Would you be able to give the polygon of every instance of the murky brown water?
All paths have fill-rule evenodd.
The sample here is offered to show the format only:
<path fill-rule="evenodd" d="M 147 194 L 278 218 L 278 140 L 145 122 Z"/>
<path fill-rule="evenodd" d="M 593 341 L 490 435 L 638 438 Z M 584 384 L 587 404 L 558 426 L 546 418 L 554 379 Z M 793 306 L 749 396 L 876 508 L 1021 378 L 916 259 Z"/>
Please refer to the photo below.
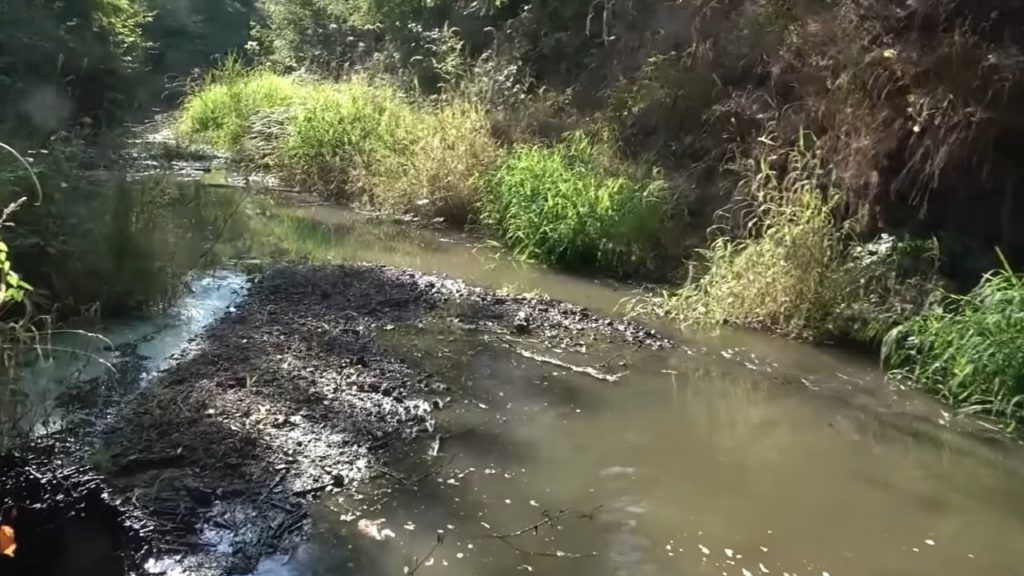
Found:
<path fill-rule="evenodd" d="M 615 385 L 519 357 L 476 334 L 435 326 L 416 333 L 391 336 L 392 348 L 429 368 L 468 396 L 441 412 L 438 445 L 414 447 L 409 461 L 395 467 L 405 478 L 428 476 L 408 485 L 392 481 L 393 491 L 374 507 L 365 499 L 327 500 L 317 509 L 313 541 L 286 557 L 267 559 L 256 574 L 436 574 L 455 575 L 542 574 L 615 575 L 947 575 L 1019 573 L 1024 554 L 1024 451 L 1005 440 L 986 439 L 977 426 L 949 419 L 940 407 L 917 393 L 889 390 L 870 360 L 753 334 L 680 335 L 681 348 L 658 353 L 603 349 L 588 361 L 624 353 L 629 373 Z M 351 213 L 313 207 L 306 215 L 326 225 L 336 259 L 372 261 L 449 274 L 479 284 L 525 291 L 535 290 L 608 313 L 630 290 L 608 283 L 576 278 L 500 259 L 489 249 L 468 247 L 461 238 L 383 225 L 367 225 Z M 534 530 L 500 539 L 544 520 L 545 512 L 556 517 Z"/>

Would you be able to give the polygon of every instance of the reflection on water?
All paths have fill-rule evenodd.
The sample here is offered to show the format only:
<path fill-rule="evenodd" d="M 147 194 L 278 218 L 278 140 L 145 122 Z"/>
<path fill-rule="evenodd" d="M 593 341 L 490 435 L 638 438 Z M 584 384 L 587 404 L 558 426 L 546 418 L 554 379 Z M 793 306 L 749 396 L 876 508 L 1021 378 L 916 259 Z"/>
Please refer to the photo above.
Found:
<path fill-rule="evenodd" d="M 468 391 L 469 398 L 442 412 L 444 438 L 434 462 L 444 469 L 413 487 L 397 487 L 380 509 L 352 515 L 360 500 L 325 501 L 318 514 L 313 542 L 293 557 L 269 559 L 257 574 L 399 574 L 421 562 L 441 533 L 445 541 L 415 573 L 452 575 L 537 573 L 594 575 L 681 574 L 811 574 L 946 575 L 1015 573 L 1024 557 L 1024 512 L 1011 504 L 1024 497 L 1022 458 L 1015 446 L 993 445 L 936 424 L 927 403 L 915 411 L 848 401 L 841 385 L 814 390 L 789 375 L 776 380 L 739 363 L 673 351 L 634 353 L 629 376 L 615 386 L 523 360 L 467 334 L 461 342 L 444 342 L 449 354 L 430 353 L 429 329 L 401 344 L 412 361 L 424 362 Z M 380 541 L 359 530 L 358 518 L 379 520 L 395 535 Z M 565 509 L 556 521 L 507 539 L 493 537 L 519 531 Z M 430 463 L 409 461 L 399 469 L 413 478 Z M 894 397 L 894 407 L 915 399 Z"/>
<path fill-rule="evenodd" d="M 103 326 L 96 335 L 83 332 L 56 333 L 52 338 L 52 350 L 46 351 L 47 361 L 34 365 L 23 374 L 19 385 L 24 395 L 22 403 L 25 407 L 22 425 L 50 429 L 61 424 L 61 415 L 55 404 L 56 397 L 69 386 L 111 372 L 116 350 L 128 344 L 144 363 L 143 382 L 167 366 L 189 341 L 226 312 L 230 312 L 232 306 L 244 293 L 248 285 L 248 277 L 235 271 L 219 270 L 202 274 L 191 280 L 184 296 L 169 309 L 148 317 L 111 322 Z"/>
<path fill-rule="evenodd" d="M 615 386 L 515 356 L 475 336 L 435 326 L 389 343 L 412 362 L 420 362 L 468 397 L 442 411 L 436 457 L 426 458 L 437 438 L 411 449 L 409 461 L 395 467 L 412 479 L 435 466 L 442 469 L 411 486 L 395 485 L 381 503 L 350 497 L 325 501 L 316 509 L 312 541 L 289 555 L 265 559 L 257 572 L 260 576 L 424 574 L 735 575 L 946 575 L 1014 573 L 1024 559 L 1024 513 L 1012 504 L 1024 498 L 1024 453 L 1006 442 L 985 440 L 960 423 L 950 428 L 940 407 L 915 393 L 889 390 L 872 364 L 854 356 L 743 332 L 730 332 L 711 337 L 680 334 L 681 349 L 659 352 L 625 351 L 632 371 Z M 460 237 L 363 222 L 355 215 L 329 208 L 303 209 L 304 227 L 315 221 L 317 259 L 379 262 L 450 274 L 489 287 L 542 292 L 609 313 L 629 290 L 624 287 L 572 277 L 507 261 L 486 248 L 472 248 Z M 509 538 L 495 538 L 540 523 L 537 528 Z"/>

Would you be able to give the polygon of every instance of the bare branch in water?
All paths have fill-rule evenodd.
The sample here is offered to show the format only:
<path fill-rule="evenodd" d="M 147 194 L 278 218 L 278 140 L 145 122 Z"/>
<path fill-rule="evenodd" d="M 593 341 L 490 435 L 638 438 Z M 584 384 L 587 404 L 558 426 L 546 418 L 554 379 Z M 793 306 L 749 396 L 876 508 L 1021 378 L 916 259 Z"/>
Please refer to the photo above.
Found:
<path fill-rule="evenodd" d="M 557 527 L 557 523 L 572 509 L 569 505 L 552 514 L 545 509 L 542 513 L 542 520 L 512 532 L 501 534 L 493 532 L 490 536 L 497 539 L 521 553 L 529 556 L 540 557 L 550 557 L 576 559 L 596 556 L 597 552 L 583 553 L 570 553 L 559 550 L 553 552 L 547 551 L 533 551 L 525 549 L 515 543 L 513 539 L 529 532 L 538 533 L 541 527 L 546 526 Z M 601 506 L 597 506 L 587 513 L 578 514 L 577 518 L 584 518 L 593 519 Z"/>

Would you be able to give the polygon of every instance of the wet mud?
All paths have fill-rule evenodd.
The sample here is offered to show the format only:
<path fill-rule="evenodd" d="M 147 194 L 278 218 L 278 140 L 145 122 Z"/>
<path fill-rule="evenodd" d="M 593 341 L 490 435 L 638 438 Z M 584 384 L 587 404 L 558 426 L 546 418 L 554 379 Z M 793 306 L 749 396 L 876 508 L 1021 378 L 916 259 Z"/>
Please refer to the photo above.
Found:
<path fill-rule="evenodd" d="M 153 552 L 144 522 L 119 505 L 101 477 L 87 465 L 73 464 L 61 457 L 67 450 L 54 441 L 45 446 L 0 456 L 0 497 L 4 503 L 0 511 L 0 524 L 13 529 L 14 547 L 0 557 L 0 575 L 53 576 L 72 574 L 86 574 L 100 576 L 122 576 L 137 572 L 143 568 L 146 557 Z"/>
<path fill-rule="evenodd" d="M 379 342 L 382 334 L 401 327 L 430 327 L 440 320 L 468 329 L 491 332 L 521 353 L 544 358 L 545 349 L 572 350 L 580 357 L 597 342 L 659 348 L 670 343 L 638 324 L 596 316 L 579 307 L 538 297 L 506 295 L 472 287 L 456 280 L 383 266 L 320 266 L 286 265 L 270 268 L 255 278 L 245 299 L 186 348 L 172 367 L 115 405 L 108 402 L 90 435 L 90 449 L 77 451 L 80 466 L 48 473 L 72 490 L 59 501 L 81 507 L 89 521 L 110 524 L 90 532 L 107 535 L 111 557 L 119 559 L 122 571 L 94 571 L 98 574 L 130 573 L 140 569 L 140 558 L 147 557 L 146 572 L 201 574 L 238 574 L 251 572 L 263 556 L 288 549 L 307 536 L 309 504 L 326 491 L 351 491 L 370 476 L 386 475 L 388 457 L 434 429 L 431 413 L 458 393 L 424 370 L 406 363 Z M 4 482 L 0 499 L 25 505 L 38 501 L 40 513 L 58 518 L 55 488 L 13 491 Z M 598 378 L 610 369 L 610 359 L 598 366 L 596 359 L 580 369 Z M 76 450 L 54 450 L 40 465 L 68 460 L 55 454 L 76 454 Z M 4 478 L 24 466 L 5 460 L 0 465 Z M 36 557 L 33 547 L 26 544 L 23 563 Z M 28 538 L 38 530 L 30 526 L 22 531 Z M 92 397 L 87 386 L 78 396 Z"/>

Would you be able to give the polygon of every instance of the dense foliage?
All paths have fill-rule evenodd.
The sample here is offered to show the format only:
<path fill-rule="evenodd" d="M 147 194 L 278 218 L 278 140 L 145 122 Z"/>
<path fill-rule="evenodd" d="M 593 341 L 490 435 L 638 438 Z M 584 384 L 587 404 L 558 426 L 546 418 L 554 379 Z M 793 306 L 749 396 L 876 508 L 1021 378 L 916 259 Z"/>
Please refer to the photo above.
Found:
<path fill-rule="evenodd" d="M 874 342 L 895 325 L 913 316 L 922 306 L 934 284 L 934 260 L 927 243 L 901 241 L 885 236 L 875 243 L 861 244 L 852 236 L 850 226 L 837 222 L 834 214 L 844 192 L 818 141 L 803 132 L 794 146 L 778 146 L 770 133 L 763 138 L 758 157 L 735 167 L 744 177 L 740 184 L 742 204 L 722 214 L 732 217 L 743 212 L 738 231 L 731 230 L 729 221 L 711 230 L 716 235 L 691 271 L 691 283 L 657 301 L 654 308 L 692 324 L 731 324 L 752 327 L 815 341 L 848 340 Z"/>
<path fill-rule="evenodd" d="M 341 82 L 286 77 L 259 70 L 227 69 L 213 74 L 211 84 L 185 100 L 178 128 L 184 138 L 233 151 L 238 158 L 258 168 L 273 171 L 283 182 L 331 197 L 370 201 L 375 206 L 430 216 L 441 216 L 452 222 L 466 222 L 471 216 L 482 174 L 490 167 L 497 153 L 496 143 L 491 139 L 483 109 L 477 104 L 459 99 L 417 103 L 399 92 L 391 83 L 366 76 L 355 76 Z"/>
<path fill-rule="evenodd" d="M 481 207 L 482 219 L 519 257 L 578 270 L 596 270 L 618 277 L 652 269 L 663 255 L 662 238 L 662 220 L 669 206 L 664 183 L 657 174 L 622 164 L 606 144 L 578 132 L 551 146 L 521 145 L 514 147 L 489 179 Z"/>

